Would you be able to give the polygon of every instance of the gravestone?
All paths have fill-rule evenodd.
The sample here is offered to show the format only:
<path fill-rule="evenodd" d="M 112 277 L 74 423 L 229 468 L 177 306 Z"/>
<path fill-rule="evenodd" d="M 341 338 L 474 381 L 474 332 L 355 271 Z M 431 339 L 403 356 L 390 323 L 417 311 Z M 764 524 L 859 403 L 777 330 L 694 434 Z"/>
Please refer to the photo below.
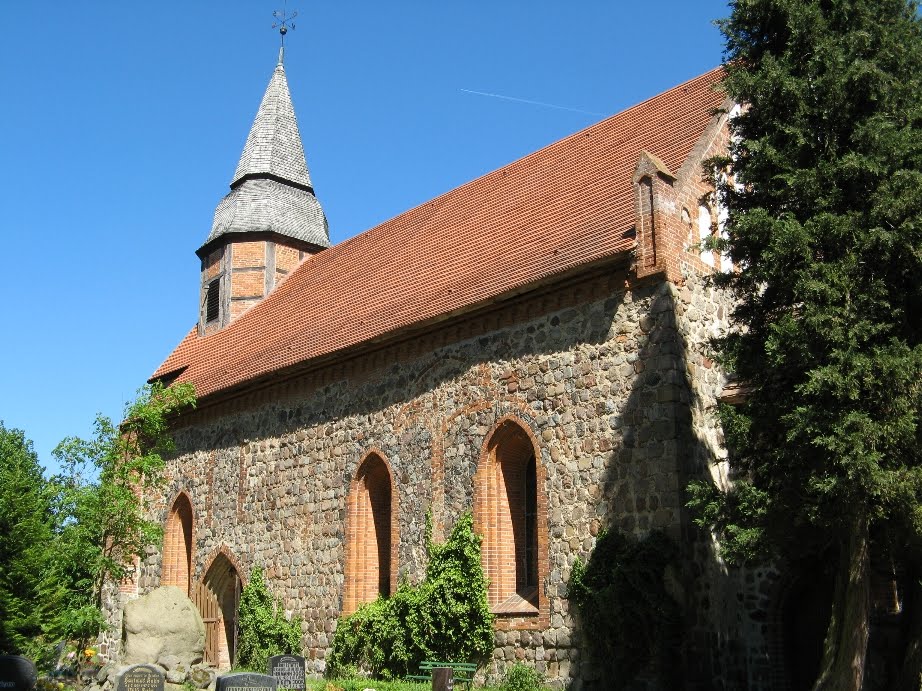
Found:
<path fill-rule="evenodd" d="M 268 675 L 253 673 L 232 673 L 221 675 L 217 680 L 216 691 L 277 691 L 278 686 L 275 678 Z"/>
<path fill-rule="evenodd" d="M 163 671 L 152 665 L 134 665 L 123 672 L 119 679 L 117 691 L 164 691 L 164 683 L 165 681 Z"/>
<path fill-rule="evenodd" d="M 35 687 L 37 680 L 37 673 L 34 663 L 25 657 L 12 655 L 0 655 L 0 691 L 30 691 Z"/>
<path fill-rule="evenodd" d="M 297 655 L 279 655 L 268 658 L 268 674 L 277 680 L 278 689 L 287 689 L 295 691 L 303 691 L 306 687 L 305 658 Z"/>
<path fill-rule="evenodd" d="M 446 667 L 437 667 L 432 669 L 432 687 L 433 691 L 453 691 L 454 684 L 453 681 L 453 669 Z"/>

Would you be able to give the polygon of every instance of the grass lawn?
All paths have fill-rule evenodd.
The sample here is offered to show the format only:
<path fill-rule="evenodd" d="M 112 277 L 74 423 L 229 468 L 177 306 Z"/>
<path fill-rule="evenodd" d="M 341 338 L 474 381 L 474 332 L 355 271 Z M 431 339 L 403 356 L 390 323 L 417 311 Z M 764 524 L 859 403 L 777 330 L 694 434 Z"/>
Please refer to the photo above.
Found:
<path fill-rule="evenodd" d="M 360 679 L 338 680 L 332 681 L 307 679 L 307 691 L 362 691 L 366 689 L 373 689 L 377 691 L 432 691 L 431 682 L 417 683 L 402 681 L 377 681 L 369 679 Z M 483 687 L 474 685 L 474 690 L 479 691 L 498 691 L 496 687 Z"/>

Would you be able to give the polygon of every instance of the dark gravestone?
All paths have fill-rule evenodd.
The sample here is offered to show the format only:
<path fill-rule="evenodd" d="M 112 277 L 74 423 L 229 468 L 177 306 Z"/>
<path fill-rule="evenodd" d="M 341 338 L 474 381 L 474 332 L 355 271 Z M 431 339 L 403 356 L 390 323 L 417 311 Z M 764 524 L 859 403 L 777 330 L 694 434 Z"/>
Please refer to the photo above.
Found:
<path fill-rule="evenodd" d="M 279 689 L 302 691 L 306 688 L 305 658 L 297 655 L 279 655 L 268 658 L 268 672 L 277 682 Z"/>
<path fill-rule="evenodd" d="M 134 665 L 123 672 L 119 680 L 117 691 L 164 691 L 164 674 L 160 669 L 151 665 Z"/>
<path fill-rule="evenodd" d="M 37 680 L 37 673 L 34 663 L 25 657 L 10 655 L 0 655 L 0 691 L 29 691 L 35 687 Z"/>
<path fill-rule="evenodd" d="M 453 669 L 446 667 L 437 667 L 432 669 L 432 687 L 433 691 L 453 691 Z"/>
<path fill-rule="evenodd" d="M 216 691 L 277 691 L 278 686 L 275 678 L 267 675 L 254 673 L 230 673 L 218 677 Z"/>

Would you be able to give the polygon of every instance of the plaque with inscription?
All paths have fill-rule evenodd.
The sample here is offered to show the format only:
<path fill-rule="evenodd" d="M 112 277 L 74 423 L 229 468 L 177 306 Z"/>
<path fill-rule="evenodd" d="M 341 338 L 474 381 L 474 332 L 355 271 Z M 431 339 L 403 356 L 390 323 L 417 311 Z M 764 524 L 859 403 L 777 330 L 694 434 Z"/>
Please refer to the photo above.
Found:
<path fill-rule="evenodd" d="M 231 673 L 222 675 L 217 678 L 217 682 L 216 691 L 277 691 L 278 686 L 275 678 L 271 676 L 257 673 Z"/>
<path fill-rule="evenodd" d="M 286 689 L 298 691 L 303 691 L 306 687 L 305 658 L 297 655 L 279 655 L 268 658 L 268 672 L 277 682 L 279 689 Z"/>
<path fill-rule="evenodd" d="M 143 664 L 141 665 L 135 665 L 127 669 L 121 676 L 118 683 L 117 691 L 164 691 L 164 682 L 165 680 L 163 671 L 157 667 L 150 665 Z"/>
<path fill-rule="evenodd" d="M 13 655 L 0 655 L 0 691 L 30 691 L 35 687 L 37 679 L 37 672 L 34 663 L 25 657 Z"/>

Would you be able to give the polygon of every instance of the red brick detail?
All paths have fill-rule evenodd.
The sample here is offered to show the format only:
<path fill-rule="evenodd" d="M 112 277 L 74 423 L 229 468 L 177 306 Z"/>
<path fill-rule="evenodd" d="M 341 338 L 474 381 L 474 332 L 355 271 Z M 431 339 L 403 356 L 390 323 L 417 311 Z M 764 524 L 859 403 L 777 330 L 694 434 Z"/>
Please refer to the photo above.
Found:
<path fill-rule="evenodd" d="M 397 573 L 396 549 L 399 541 L 397 495 L 392 473 L 389 465 L 379 450 L 372 450 L 365 455 L 352 482 L 347 500 L 345 584 L 343 603 L 343 614 L 352 614 L 361 604 L 375 600 L 379 595 L 390 595 L 396 587 Z"/>
<path fill-rule="evenodd" d="M 297 267 L 301 260 L 301 252 L 295 248 L 289 247 L 277 242 L 275 251 L 276 253 L 276 271 L 285 274 L 289 273 Z"/>
<path fill-rule="evenodd" d="M 265 268 L 266 262 L 266 256 L 265 241 L 252 241 L 250 242 L 238 242 L 234 243 L 233 259 L 233 269 L 248 268 Z"/>
<path fill-rule="evenodd" d="M 659 272 L 665 272 L 667 279 L 678 283 L 681 279 L 681 254 L 685 230 L 680 221 L 676 192 L 674 188 L 676 177 L 658 157 L 646 151 L 642 151 L 634 174 L 637 244 L 637 278 Z"/>
<path fill-rule="evenodd" d="M 230 317 L 231 321 L 235 320 L 251 308 L 259 303 L 262 298 L 258 298 L 233 300 L 230 307 Z"/>
<path fill-rule="evenodd" d="M 475 530 L 483 535 L 482 560 L 485 574 L 489 580 L 488 601 L 493 611 L 499 615 L 496 628 L 544 628 L 549 620 L 548 601 L 544 591 L 548 570 L 547 502 L 545 488 L 545 474 L 537 441 L 529 428 L 512 415 L 500 419 L 486 438 L 474 480 L 474 514 Z M 536 479 L 533 498 L 536 511 L 529 531 L 526 519 L 526 472 L 533 457 L 535 465 Z M 536 549 L 536 584 L 526 583 L 529 532 L 534 535 L 532 549 Z"/>
<path fill-rule="evenodd" d="M 232 275 L 232 298 L 249 298 L 253 299 L 262 298 L 264 294 L 265 279 L 264 268 L 259 270 L 235 271 Z"/>
<path fill-rule="evenodd" d="M 164 529 L 163 555 L 161 575 L 161 585 L 171 585 L 179 587 L 187 594 L 191 593 L 192 552 L 194 541 L 194 517 L 192 504 L 188 495 L 184 492 L 180 492 L 175 499 L 168 515 Z"/>

